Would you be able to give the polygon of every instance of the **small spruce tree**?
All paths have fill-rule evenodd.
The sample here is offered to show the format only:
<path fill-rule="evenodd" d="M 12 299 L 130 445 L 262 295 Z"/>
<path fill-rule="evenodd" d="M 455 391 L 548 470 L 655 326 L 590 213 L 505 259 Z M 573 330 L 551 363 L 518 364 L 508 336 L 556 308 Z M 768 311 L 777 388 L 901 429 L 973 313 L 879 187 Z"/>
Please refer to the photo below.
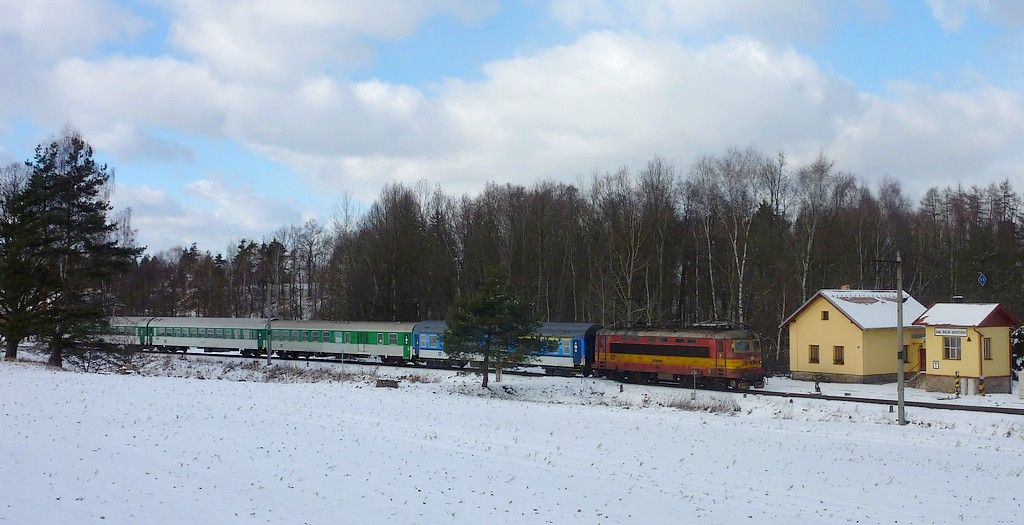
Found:
<path fill-rule="evenodd" d="M 467 296 L 450 310 L 447 327 L 442 337 L 445 352 L 452 361 L 472 361 L 478 364 L 482 377 L 482 387 L 487 388 L 490 369 L 499 370 L 530 362 L 538 354 L 543 352 L 550 346 L 549 342 L 539 337 L 537 333 L 540 323 L 531 313 L 530 305 L 518 297 L 511 289 L 504 275 L 493 269 L 488 272 L 486 280 L 476 292 Z"/>

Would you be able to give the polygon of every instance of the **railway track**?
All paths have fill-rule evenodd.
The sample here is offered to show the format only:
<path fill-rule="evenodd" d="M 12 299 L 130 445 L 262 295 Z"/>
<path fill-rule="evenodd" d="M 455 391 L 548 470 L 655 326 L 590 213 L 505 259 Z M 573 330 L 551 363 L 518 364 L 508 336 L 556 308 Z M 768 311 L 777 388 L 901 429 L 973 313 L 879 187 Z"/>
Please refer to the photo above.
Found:
<path fill-rule="evenodd" d="M 806 399 L 897 406 L 896 400 L 847 396 L 841 396 L 812 393 L 782 392 L 759 390 L 746 390 L 740 391 L 718 390 L 724 392 L 771 397 Z M 917 401 L 905 401 L 905 406 L 932 409 L 1004 414 L 1024 416 L 1024 408 L 1000 407 Z M 342 360 L 330 358 L 312 358 L 296 357 L 292 358 L 274 357 L 272 361 L 302 361 L 332 363 L 340 363 L 413 369 L 456 370 L 452 368 L 422 364 L 412 365 L 404 364 L 372 363 L 349 359 Z M 212 356 L 246 360 L 265 360 L 265 357 L 251 357 L 235 354 L 212 352 L 199 353 L 195 352 L 186 353 L 152 350 L 144 350 L 140 353 L 163 355 L 198 356 Z M 505 371 L 504 374 L 533 377 L 550 376 L 546 373 L 525 371 Z M 677 388 L 692 388 L 679 383 L 656 382 L 647 384 Z"/>

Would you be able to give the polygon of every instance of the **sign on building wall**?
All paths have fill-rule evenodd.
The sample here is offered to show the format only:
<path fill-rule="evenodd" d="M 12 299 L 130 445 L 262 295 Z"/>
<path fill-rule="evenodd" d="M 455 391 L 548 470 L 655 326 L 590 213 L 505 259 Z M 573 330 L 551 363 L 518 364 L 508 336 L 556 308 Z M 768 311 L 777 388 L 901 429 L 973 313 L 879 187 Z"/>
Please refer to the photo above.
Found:
<path fill-rule="evenodd" d="M 935 328 L 935 336 L 952 337 L 967 337 L 967 328 Z"/>

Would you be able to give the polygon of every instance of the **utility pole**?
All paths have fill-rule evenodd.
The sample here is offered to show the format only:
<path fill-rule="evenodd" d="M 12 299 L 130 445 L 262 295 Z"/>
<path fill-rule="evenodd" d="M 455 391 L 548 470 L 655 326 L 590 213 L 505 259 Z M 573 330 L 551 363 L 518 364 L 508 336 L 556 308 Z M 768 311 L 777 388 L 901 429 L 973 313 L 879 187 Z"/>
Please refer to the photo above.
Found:
<path fill-rule="evenodd" d="M 896 330 L 898 365 L 897 381 L 898 407 L 898 421 L 899 425 L 906 425 L 904 394 L 905 386 L 905 372 L 904 367 L 906 358 L 906 354 L 904 349 L 903 328 L 903 287 L 902 260 L 900 252 L 897 251 L 896 260 L 875 260 L 875 264 L 894 264 L 896 267 L 896 287 L 897 321 Z"/>
<path fill-rule="evenodd" d="M 896 335 L 898 350 L 898 374 L 897 378 L 898 388 L 898 425 L 906 425 L 907 421 L 905 415 L 904 390 L 905 372 L 904 368 L 905 360 L 905 355 L 903 333 L 903 316 L 902 261 L 901 256 L 899 251 L 897 251 L 896 260 L 896 284 L 897 318 Z"/>

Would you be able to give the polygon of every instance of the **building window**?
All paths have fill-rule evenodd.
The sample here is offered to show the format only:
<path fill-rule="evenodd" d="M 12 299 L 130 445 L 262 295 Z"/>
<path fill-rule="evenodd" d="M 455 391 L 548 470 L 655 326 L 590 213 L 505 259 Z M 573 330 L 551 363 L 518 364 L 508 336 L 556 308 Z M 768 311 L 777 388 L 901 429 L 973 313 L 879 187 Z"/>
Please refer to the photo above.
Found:
<path fill-rule="evenodd" d="M 833 359 L 833 363 L 837 365 L 844 365 L 844 346 L 834 346 Z"/>
<path fill-rule="evenodd" d="M 821 311 L 821 320 L 829 320 L 829 311 Z"/>
<path fill-rule="evenodd" d="M 906 365 L 910 363 L 909 356 L 909 349 L 908 345 L 903 345 L 902 347 L 903 357 L 903 361 Z"/>
<path fill-rule="evenodd" d="M 943 358 L 949 360 L 961 360 L 961 351 L 962 339 L 959 337 L 944 337 L 943 354 Z"/>
<path fill-rule="evenodd" d="M 813 363 L 815 364 L 819 363 L 819 345 L 809 345 L 809 363 Z"/>
<path fill-rule="evenodd" d="M 983 355 L 985 360 L 992 360 L 991 343 L 991 338 L 983 338 Z"/>

